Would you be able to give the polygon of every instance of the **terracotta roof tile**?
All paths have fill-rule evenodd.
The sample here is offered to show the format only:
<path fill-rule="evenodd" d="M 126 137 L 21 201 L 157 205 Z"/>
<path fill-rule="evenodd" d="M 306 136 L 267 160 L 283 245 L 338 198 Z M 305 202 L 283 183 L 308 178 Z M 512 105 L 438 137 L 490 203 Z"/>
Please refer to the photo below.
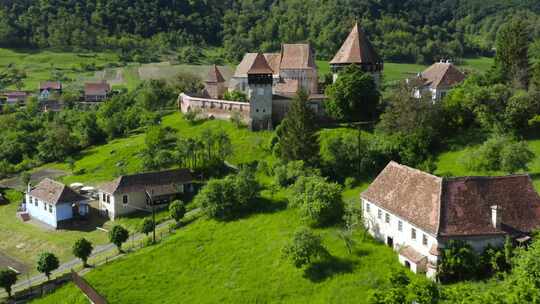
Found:
<path fill-rule="evenodd" d="M 540 197 L 533 187 L 531 178 L 527 175 L 518 175 L 495 177 L 464 177 L 443 179 L 396 163 L 391 161 L 361 196 L 365 199 L 431 233 L 442 236 L 456 236 L 502 234 L 526 234 L 540 227 Z M 500 207 L 502 213 L 500 229 L 494 227 L 491 221 L 491 209 L 494 205 Z"/>
<path fill-rule="evenodd" d="M 62 89 L 62 85 L 61 82 L 55 81 L 47 81 L 45 82 L 41 82 L 40 85 L 40 89 L 42 90 L 51 89 L 56 90 L 60 90 Z"/>
<path fill-rule="evenodd" d="M 106 95 L 111 90 L 110 85 L 106 82 L 99 82 L 95 83 L 85 83 L 85 89 L 84 87 L 85 95 Z"/>
<path fill-rule="evenodd" d="M 248 75 L 251 74 L 273 74 L 273 71 L 269 65 L 266 59 L 262 53 L 258 53 L 255 58 L 252 64 L 247 73 Z"/>
<path fill-rule="evenodd" d="M 283 44 L 281 54 L 281 62 L 280 69 L 316 69 L 315 59 L 311 48 L 309 44 Z"/>
<path fill-rule="evenodd" d="M 400 216 L 406 220 L 431 233 L 436 234 L 438 229 L 440 205 L 440 198 L 442 182 L 441 178 L 423 172 L 391 161 L 361 196 L 371 202 L 376 204 L 394 214 Z"/>
<path fill-rule="evenodd" d="M 364 32 L 359 26 L 357 22 L 339 50 L 329 64 L 350 64 L 354 63 L 359 64 L 372 64 L 381 63 L 382 61 Z"/>
<path fill-rule="evenodd" d="M 275 86 L 274 90 L 276 94 L 296 94 L 300 88 L 300 83 L 298 80 L 292 79 L 287 79 L 283 81 L 281 81 Z"/>
<path fill-rule="evenodd" d="M 409 260 L 417 264 L 423 262 L 427 262 L 427 257 L 423 255 L 410 246 L 405 246 L 399 250 L 399 254 L 403 256 Z"/>
<path fill-rule="evenodd" d="M 69 187 L 59 182 L 55 181 L 51 179 L 45 178 L 30 191 L 30 195 L 41 200 L 55 205 L 61 203 L 70 203 L 82 201 L 86 200 L 86 198 L 80 195 L 73 190 Z"/>
<path fill-rule="evenodd" d="M 465 79 L 465 75 L 455 67 L 452 63 L 439 62 L 432 65 L 420 74 L 420 77 L 424 84 L 432 88 L 446 87 L 450 87 L 460 83 Z"/>

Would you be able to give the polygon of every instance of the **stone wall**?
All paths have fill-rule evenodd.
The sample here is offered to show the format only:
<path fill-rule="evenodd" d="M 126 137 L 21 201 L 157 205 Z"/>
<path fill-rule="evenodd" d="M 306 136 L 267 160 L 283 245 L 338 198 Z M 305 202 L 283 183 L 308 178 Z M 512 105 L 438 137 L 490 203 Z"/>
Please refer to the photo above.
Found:
<path fill-rule="evenodd" d="M 245 102 L 230 101 L 190 96 L 184 93 L 181 93 L 178 99 L 178 106 L 182 113 L 186 113 L 199 108 L 204 116 L 220 119 L 230 119 L 234 113 L 238 113 L 241 119 L 247 124 L 250 120 L 250 104 Z"/>

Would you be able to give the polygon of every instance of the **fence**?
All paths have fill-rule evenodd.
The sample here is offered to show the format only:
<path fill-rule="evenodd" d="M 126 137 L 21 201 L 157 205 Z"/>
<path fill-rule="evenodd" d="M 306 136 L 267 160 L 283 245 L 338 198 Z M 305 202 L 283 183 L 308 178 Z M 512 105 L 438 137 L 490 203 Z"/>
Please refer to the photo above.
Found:
<path fill-rule="evenodd" d="M 79 278 L 85 282 L 88 287 L 93 288 L 78 275 L 78 272 L 82 274 L 90 270 L 84 268 L 81 262 L 74 267 L 60 272 L 55 272 L 52 280 L 44 282 L 40 281 L 17 286 L 19 288 L 13 288 L 13 295 L 12 299 L 8 300 L 7 295 L 3 290 L 0 290 L 0 303 L 27 303 L 33 299 L 38 298 L 53 292 L 66 283 L 72 281 L 78 286 L 77 282 L 73 278 L 73 272 Z M 101 266 L 109 263 L 120 257 L 136 251 L 148 246 L 152 245 L 151 240 L 152 236 L 144 236 L 132 234 L 126 243 L 124 243 L 122 253 L 117 250 L 108 250 L 100 254 L 90 257 L 88 263 L 94 266 Z M 167 222 L 156 229 L 156 244 L 173 233 L 169 228 Z M 104 302 L 98 302 L 94 301 L 87 295 L 92 301 L 97 304 L 107 303 L 103 297 Z M 79 287 L 86 294 L 85 290 Z M 94 290 L 95 294 L 100 295 Z"/>

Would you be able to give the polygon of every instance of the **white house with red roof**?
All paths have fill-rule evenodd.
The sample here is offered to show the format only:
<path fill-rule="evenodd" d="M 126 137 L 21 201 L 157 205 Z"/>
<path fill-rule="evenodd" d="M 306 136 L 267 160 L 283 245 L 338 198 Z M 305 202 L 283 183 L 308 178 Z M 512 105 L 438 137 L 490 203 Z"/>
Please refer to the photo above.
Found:
<path fill-rule="evenodd" d="M 431 278 L 435 279 L 440 251 L 448 241 L 453 239 L 466 241 L 479 253 L 489 244 L 499 246 L 503 244 L 507 236 L 520 240 L 527 240 L 533 230 L 540 227 L 540 197 L 534 189 L 531 178 L 527 175 L 519 175 L 488 177 L 471 177 L 441 178 L 391 161 L 361 196 L 363 217 L 367 228 L 373 236 L 399 252 L 399 261 L 416 273 L 424 273 Z"/>
<path fill-rule="evenodd" d="M 414 87 L 413 95 L 417 98 L 421 98 L 426 96 L 435 102 L 440 100 L 445 97 L 449 90 L 450 90 L 462 82 L 467 77 L 458 68 L 449 61 L 441 61 L 432 65 L 422 72 L 418 74 L 416 78 L 412 79 L 408 79 L 408 82 L 412 83 Z"/>

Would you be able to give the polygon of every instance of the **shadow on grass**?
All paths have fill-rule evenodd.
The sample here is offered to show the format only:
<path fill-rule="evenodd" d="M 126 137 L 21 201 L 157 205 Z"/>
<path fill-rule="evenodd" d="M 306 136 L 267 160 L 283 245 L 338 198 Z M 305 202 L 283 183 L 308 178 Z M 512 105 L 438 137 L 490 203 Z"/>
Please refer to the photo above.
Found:
<path fill-rule="evenodd" d="M 310 265 L 304 272 L 304 276 L 311 281 L 316 283 L 321 282 L 335 275 L 345 273 L 353 273 L 355 263 L 351 260 L 331 256 L 321 261 L 317 262 Z"/>

